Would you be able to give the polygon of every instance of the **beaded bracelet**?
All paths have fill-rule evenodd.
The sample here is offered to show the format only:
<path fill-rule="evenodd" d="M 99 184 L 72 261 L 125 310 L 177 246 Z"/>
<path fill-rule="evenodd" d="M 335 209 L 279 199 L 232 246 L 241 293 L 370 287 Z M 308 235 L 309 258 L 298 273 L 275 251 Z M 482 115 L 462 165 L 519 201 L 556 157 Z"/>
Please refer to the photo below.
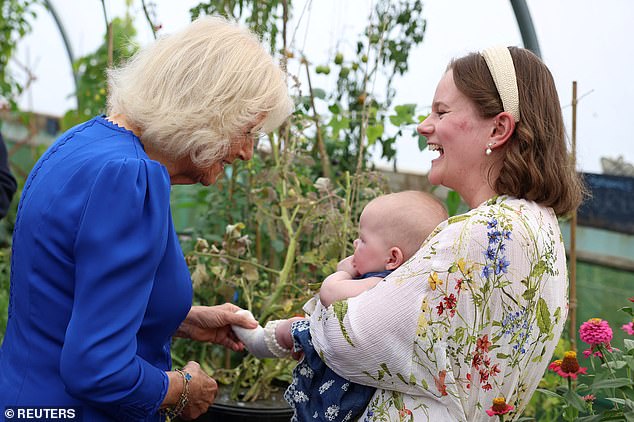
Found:
<path fill-rule="evenodd" d="M 264 340 L 267 347 L 271 353 L 280 358 L 284 358 L 291 355 L 291 349 L 287 349 L 283 347 L 277 342 L 275 334 L 276 327 L 284 320 L 274 320 L 267 323 L 264 328 Z"/>
<path fill-rule="evenodd" d="M 177 417 L 182 413 L 186 406 L 189 400 L 189 382 L 192 378 L 191 374 L 179 369 L 174 370 L 181 375 L 183 379 L 183 389 L 178 401 L 175 407 L 166 409 L 163 411 L 164 415 L 171 419 Z"/>

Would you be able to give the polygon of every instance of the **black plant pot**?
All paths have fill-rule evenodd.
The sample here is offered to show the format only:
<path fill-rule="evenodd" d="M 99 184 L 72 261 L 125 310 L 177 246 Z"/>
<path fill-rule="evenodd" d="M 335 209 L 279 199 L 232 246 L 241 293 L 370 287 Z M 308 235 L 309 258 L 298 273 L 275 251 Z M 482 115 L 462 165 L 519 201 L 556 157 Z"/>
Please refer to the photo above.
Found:
<path fill-rule="evenodd" d="M 207 413 L 198 418 L 197 421 L 208 422 L 216 422 L 220 421 L 235 422 L 289 422 L 293 413 L 291 409 L 287 408 L 274 409 L 251 407 L 251 403 L 246 404 L 242 403 L 244 406 L 237 405 L 214 404 Z"/>
<path fill-rule="evenodd" d="M 259 400 L 252 402 L 245 402 L 233 400 L 221 390 L 214 403 L 205 414 L 201 415 L 196 421 L 205 422 L 289 422 L 293 414 L 293 410 L 289 406 L 287 402 L 283 399 L 282 392 L 272 395 L 270 399 L 266 400 Z"/>

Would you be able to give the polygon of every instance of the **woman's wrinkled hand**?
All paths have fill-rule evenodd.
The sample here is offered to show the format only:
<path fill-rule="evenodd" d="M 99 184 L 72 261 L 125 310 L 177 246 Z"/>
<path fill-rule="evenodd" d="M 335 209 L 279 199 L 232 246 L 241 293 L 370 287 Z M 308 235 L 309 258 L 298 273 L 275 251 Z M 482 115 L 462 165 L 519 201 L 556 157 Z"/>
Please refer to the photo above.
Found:
<path fill-rule="evenodd" d="M 205 373 L 197 362 L 190 361 L 183 367 L 183 371 L 189 373 L 191 376 L 188 387 L 189 391 L 188 398 L 188 402 L 179 418 L 186 420 L 191 420 L 196 418 L 205 413 L 214 401 L 218 390 L 217 382 Z"/>
<path fill-rule="evenodd" d="M 231 329 L 231 325 L 237 325 L 245 328 L 252 329 L 257 327 L 258 323 L 247 315 L 235 313 L 242 309 L 230 303 L 225 304 L 213 306 L 193 306 L 186 318 L 174 335 L 178 337 L 185 337 L 197 341 L 215 343 L 236 351 L 242 351 L 244 346 L 239 340 Z"/>

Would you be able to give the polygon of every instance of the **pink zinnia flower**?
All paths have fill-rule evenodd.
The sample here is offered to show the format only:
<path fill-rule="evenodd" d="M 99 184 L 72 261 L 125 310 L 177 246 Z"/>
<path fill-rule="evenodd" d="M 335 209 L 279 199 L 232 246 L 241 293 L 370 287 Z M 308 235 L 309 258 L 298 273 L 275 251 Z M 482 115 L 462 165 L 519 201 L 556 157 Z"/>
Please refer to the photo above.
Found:
<path fill-rule="evenodd" d="M 586 374 L 587 368 L 585 367 L 580 367 L 576 356 L 576 352 L 572 351 L 568 351 L 564 353 L 564 360 L 556 360 L 551 363 L 548 368 L 564 378 L 571 378 L 576 379 L 579 374 Z"/>
<path fill-rule="evenodd" d="M 583 396 L 583 400 L 588 402 L 593 401 L 597 398 L 596 397 L 594 394 L 590 394 Z"/>
<path fill-rule="evenodd" d="M 634 322 L 629 322 L 631 323 L 625 324 L 622 327 L 622 328 L 626 333 L 630 335 L 634 335 Z"/>
<path fill-rule="evenodd" d="M 490 416 L 498 415 L 502 415 L 507 413 L 514 409 L 514 407 L 507 404 L 504 397 L 498 397 L 493 399 L 493 404 L 491 408 L 486 410 L 486 413 Z"/>
<path fill-rule="evenodd" d="M 608 351 L 612 351 L 610 343 L 613 337 L 613 332 L 608 322 L 599 318 L 592 318 L 582 324 L 579 330 L 581 340 L 590 345 L 590 349 L 584 351 L 584 356 L 588 357 L 593 354 L 600 357 L 603 356 L 598 349 L 601 347 L 605 347 Z"/>
<path fill-rule="evenodd" d="M 613 332 L 607 321 L 597 318 L 592 318 L 582 324 L 579 330 L 581 340 L 590 345 L 608 345 L 613 337 Z"/>

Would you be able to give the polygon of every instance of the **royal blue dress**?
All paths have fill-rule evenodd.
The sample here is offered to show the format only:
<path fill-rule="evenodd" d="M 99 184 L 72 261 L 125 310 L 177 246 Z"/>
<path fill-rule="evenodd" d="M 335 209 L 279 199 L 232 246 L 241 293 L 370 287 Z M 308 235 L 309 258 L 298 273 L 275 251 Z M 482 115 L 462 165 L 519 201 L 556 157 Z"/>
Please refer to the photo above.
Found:
<path fill-rule="evenodd" d="M 101 116 L 69 130 L 52 145 L 36 164 L 26 182 L 19 205 L 13 239 L 9 316 L 4 341 L 0 349 L 0 409 L 10 406 L 48 406 L 80 408 L 84 421 L 158 421 L 163 418 L 157 413 L 168 387 L 167 370 L 171 369 L 170 338 L 189 312 L 192 299 L 191 279 L 172 222 L 170 208 L 170 179 L 165 167 L 147 156 L 139 139 L 131 132 L 111 123 Z"/>

